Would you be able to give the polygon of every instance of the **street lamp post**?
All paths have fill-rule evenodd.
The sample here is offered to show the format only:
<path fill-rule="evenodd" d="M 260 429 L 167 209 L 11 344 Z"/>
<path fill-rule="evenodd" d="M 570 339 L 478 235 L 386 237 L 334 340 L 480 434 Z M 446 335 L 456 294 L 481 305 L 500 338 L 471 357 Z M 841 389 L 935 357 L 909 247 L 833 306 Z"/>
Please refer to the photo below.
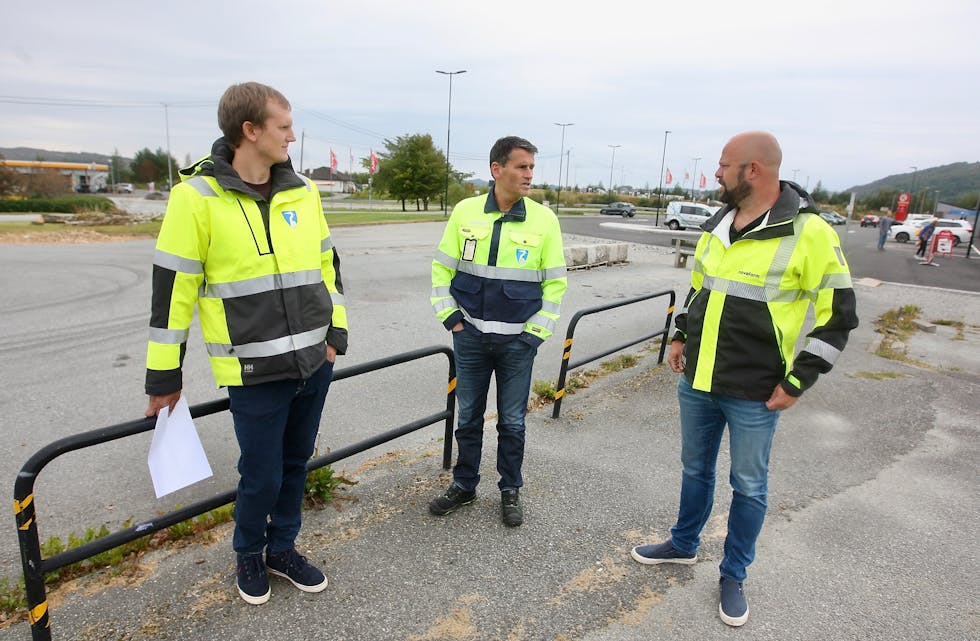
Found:
<path fill-rule="evenodd" d="M 692 180 L 691 199 L 696 201 L 694 194 L 694 189 L 695 183 L 697 179 L 697 171 L 698 163 L 702 157 L 697 157 L 693 159 L 694 161 L 694 171 L 692 175 Z"/>
<path fill-rule="evenodd" d="M 574 123 L 561 123 L 555 122 L 554 124 L 562 128 L 561 148 L 560 155 L 560 163 L 558 177 L 558 187 L 556 201 L 556 216 L 559 212 L 560 206 L 560 196 L 562 184 L 562 170 L 563 166 L 562 162 L 564 159 L 564 147 L 565 127 L 574 125 Z"/>
<path fill-rule="evenodd" d="M 939 190 L 934 190 L 935 198 L 933 206 L 933 216 L 937 215 L 938 208 Z"/>
<path fill-rule="evenodd" d="M 168 190 L 172 190 L 172 167 L 170 145 L 169 116 L 169 103 L 163 103 L 165 111 L 166 140 L 167 146 L 168 179 Z"/>
<path fill-rule="evenodd" d="M 451 118 L 452 90 L 452 79 L 454 75 L 466 73 L 466 70 L 448 71 L 436 70 L 437 73 L 449 76 L 449 97 L 448 106 L 447 129 L 446 162 L 446 177 L 445 186 L 444 209 L 444 216 L 448 215 L 449 206 L 448 197 L 450 170 L 449 150 L 450 146 Z"/>
<path fill-rule="evenodd" d="M 613 188 L 613 172 L 614 164 L 615 152 L 617 148 L 622 146 L 617 144 L 615 145 L 608 145 L 612 150 L 612 158 L 610 168 L 609 193 L 612 194 Z"/>
<path fill-rule="evenodd" d="M 797 177 L 797 175 L 800 170 L 798 169 L 793 169 L 793 182 L 796 183 Z"/>
<path fill-rule="evenodd" d="M 917 183 L 917 166 L 910 166 L 911 169 L 913 169 L 913 183 L 911 192 L 910 196 L 911 196 L 909 205 L 910 209 L 908 213 L 913 213 L 915 196 Z"/>
<path fill-rule="evenodd" d="M 655 216 L 655 226 L 659 226 L 659 216 L 663 203 L 663 184 L 665 164 L 665 158 L 667 142 L 667 137 L 671 130 L 665 130 L 660 177 L 660 183 L 658 189 L 658 207 Z"/>

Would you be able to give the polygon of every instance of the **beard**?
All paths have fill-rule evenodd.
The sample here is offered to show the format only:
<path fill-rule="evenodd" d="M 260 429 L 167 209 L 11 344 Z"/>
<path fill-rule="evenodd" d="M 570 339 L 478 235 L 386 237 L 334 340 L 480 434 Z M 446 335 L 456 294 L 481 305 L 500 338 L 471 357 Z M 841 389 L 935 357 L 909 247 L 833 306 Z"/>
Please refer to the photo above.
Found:
<path fill-rule="evenodd" d="M 745 199 L 752 194 L 752 187 L 744 179 L 744 171 L 745 167 L 743 165 L 738 173 L 735 186 L 730 189 L 722 182 L 723 190 L 719 197 L 723 203 L 736 207 Z"/>

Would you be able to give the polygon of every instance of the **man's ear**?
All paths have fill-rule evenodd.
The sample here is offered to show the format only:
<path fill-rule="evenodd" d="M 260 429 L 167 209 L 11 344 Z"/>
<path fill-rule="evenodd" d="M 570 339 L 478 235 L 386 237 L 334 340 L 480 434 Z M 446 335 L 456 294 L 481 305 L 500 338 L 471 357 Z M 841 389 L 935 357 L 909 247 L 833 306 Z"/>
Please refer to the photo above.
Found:
<path fill-rule="evenodd" d="M 490 164 L 491 176 L 496 180 L 500 171 L 501 166 L 498 162 L 494 162 Z"/>
<path fill-rule="evenodd" d="M 244 138 L 254 142 L 257 138 L 260 128 L 250 121 L 245 121 L 242 125 L 242 132 Z"/>

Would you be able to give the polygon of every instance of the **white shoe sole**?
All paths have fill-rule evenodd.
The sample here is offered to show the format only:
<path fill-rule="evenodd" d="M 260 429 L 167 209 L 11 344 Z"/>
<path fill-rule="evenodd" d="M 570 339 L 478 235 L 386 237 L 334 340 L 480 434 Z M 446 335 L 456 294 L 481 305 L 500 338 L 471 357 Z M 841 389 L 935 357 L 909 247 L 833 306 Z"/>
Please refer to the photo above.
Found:
<path fill-rule="evenodd" d="M 696 563 L 697 559 L 697 555 L 691 558 L 663 559 L 651 559 L 640 555 L 637 551 L 637 547 L 634 547 L 631 551 L 631 557 L 638 562 L 645 565 L 655 565 L 668 563 L 684 565 L 692 565 Z"/>
<path fill-rule="evenodd" d="M 719 602 L 719 615 L 722 621 L 726 624 L 733 627 L 740 627 L 746 623 L 749 615 L 748 605 L 744 614 L 739 617 L 731 617 L 726 615 L 723 610 Z"/>
<path fill-rule="evenodd" d="M 267 566 L 267 573 L 282 577 L 288 580 L 297 588 L 302 591 L 309 593 L 317 593 L 322 591 L 328 586 L 328 579 L 325 577 L 321 584 L 313 585 L 305 585 L 298 583 L 292 579 L 286 574 Z"/>
<path fill-rule="evenodd" d="M 247 603 L 251 605 L 260 605 L 265 603 L 270 599 L 271 593 L 271 588 L 263 595 L 257 597 L 246 594 L 236 583 L 236 587 L 241 598 Z"/>

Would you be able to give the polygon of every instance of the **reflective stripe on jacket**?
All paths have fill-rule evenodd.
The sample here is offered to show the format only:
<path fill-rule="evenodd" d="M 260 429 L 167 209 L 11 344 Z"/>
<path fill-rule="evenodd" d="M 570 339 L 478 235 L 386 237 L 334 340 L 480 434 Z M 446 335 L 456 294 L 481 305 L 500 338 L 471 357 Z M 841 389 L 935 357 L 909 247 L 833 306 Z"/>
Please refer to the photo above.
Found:
<path fill-rule="evenodd" d="M 181 174 L 184 181 L 173 188 L 156 246 L 147 366 L 146 391 L 153 396 L 171 393 L 182 388 L 181 366 L 195 305 L 198 309 L 203 337 L 217 386 L 246 385 L 278 380 L 308 378 L 325 360 L 327 342 L 344 354 L 347 346 L 347 320 L 337 254 L 331 239 L 316 186 L 294 173 L 288 160 L 272 167 L 272 194 L 269 203 L 243 183 L 231 167 L 223 141 L 219 140 L 212 155 Z"/>
<path fill-rule="evenodd" d="M 536 346 L 552 335 L 556 327 L 562 298 L 567 288 L 566 271 L 560 225 L 552 210 L 526 198 L 519 200 L 507 215 L 498 211 L 492 188 L 488 194 L 466 199 L 457 204 L 447 224 L 432 265 L 432 291 L 430 299 L 438 319 L 449 329 L 461 321 L 493 342 L 502 342 L 519 337 Z"/>
<path fill-rule="evenodd" d="M 857 326 L 856 303 L 848 268 L 835 231 L 818 216 L 800 210 L 800 194 L 784 182 L 782 193 L 762 224 L 730 244 L 728 229 L 734 214 L 728 206 L 707 221 L 695 251 L 691 290 L 676 321 L 676 337 L 685 340 L 685 375 L 695 389 L 753 400 L 767 400 L 778 383 L 791 395 L 798 396 L 815 382 L 819 374 L 829 372 L 846 343 L 850 330 Z M 814 310 L 815 324 L 800 352 L 794 356 L 795 345 L 811 304 Z"/>

